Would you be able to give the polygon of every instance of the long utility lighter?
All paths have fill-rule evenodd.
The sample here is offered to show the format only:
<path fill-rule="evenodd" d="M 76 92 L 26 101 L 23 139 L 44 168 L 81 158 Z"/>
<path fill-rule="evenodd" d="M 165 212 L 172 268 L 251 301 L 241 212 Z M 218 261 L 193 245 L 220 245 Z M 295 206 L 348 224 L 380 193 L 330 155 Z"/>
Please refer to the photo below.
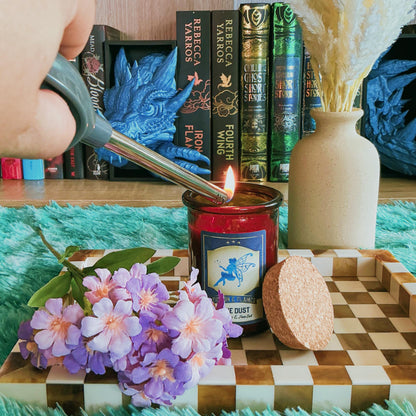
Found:
<path fill-rule="evenodd" d="M 136 164 L 141 166 L 156 174 L 161 176 L 168 180 L 206 197 L 219 204 L 224 203 L 230 198 L 225 190 L 183 168 L 166 158 L 117 131 L 112 128 L 111 124 L 94 110 L 89 93 L 81 76 L 74 66 L 62 56 L 58 54 L 51 68 L 44 81 L 43 88 L 51 89 L 59 94 L 66 100 L 76 121 L 76 133 L 70 147 L 74 146 L 77 142 L 81 142 L 93 147 L 104 147 Z"/>

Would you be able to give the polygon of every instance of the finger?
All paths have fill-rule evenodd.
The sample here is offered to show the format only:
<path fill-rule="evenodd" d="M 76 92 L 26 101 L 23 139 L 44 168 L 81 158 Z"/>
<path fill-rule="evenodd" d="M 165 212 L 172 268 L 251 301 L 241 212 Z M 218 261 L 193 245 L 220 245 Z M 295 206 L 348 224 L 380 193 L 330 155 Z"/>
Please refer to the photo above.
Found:
<path fill-rule="evenodd" d="M 31 126 L 19 135 L 16 142 L 12 148 L 8 152 L 10 157 L 14 156 L 24 158 L 50 158 L 63 153 L 69 146 L 75 134 L 76 128 L 76 123 L 68 106 L 64 99 L 57 94 L 49 90 L 40 90 L 38 94 L 36 116 Z"/>
<path fill-rule="evenodd" d="M 62 55 L 68 59 L 73 59 L 82 51 L 87 41 L 95 19 L 95 0 L 79 0 L 78 4 L 73 18 L 65 29 L 59 51 Z"/>

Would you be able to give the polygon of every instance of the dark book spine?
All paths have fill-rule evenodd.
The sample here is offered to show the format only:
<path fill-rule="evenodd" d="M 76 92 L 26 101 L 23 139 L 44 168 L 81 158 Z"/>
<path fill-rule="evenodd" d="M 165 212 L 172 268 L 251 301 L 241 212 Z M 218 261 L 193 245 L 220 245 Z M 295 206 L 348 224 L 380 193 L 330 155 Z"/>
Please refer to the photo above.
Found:
<path fill-rule="evenodd" d="M 287 182 L 289 178 L 289 165 L 291 153 L 301 134 L 301 116 L 303 49 L 302 35 L 301 28 L 290 6 L 280 1 L 272 5 L 272 36 L 271 81 L 270 123 L 269 181 Z"/>
<path fill-rule="evenodd" d="M 48 179 L 64 179 L 63 156 L 64 155 L 59 155 L 53 158 L 49 158 L 44 160 L 44 166 L 45 178 Z"/>
<path fill-rule="evenodd" d="M 240 84 L 241 91 L 240 96 L 240 179 L 244 181 L 267 181 L 268 105 L 269 47 L 270 23 L 270 5 L 263 3 L 242 4 L 239 9 L 240 13 L 240 25 L 241 39 Z"/>
<path fill-rule="evenodd" d="M 64 179 L 83 179 L 85 176 L 84 172 L 83 153 L 83 149 L 84 145 L 82 143 L 78 143 L 73 147 L 64 152 Z"/>
<path fill-rule="evenodd" d="M 239 178 L 239 107 L 238 103 L 239 87 L 239 15 L 238 10 L 225 10 L 223 11 L 212 11 L 212 87 L 212 138 L 213 142 L 211 167 L 212 171 L 212 180 L 221 181 L 225 179 L 227 168 L 231 166 L 236 177 Z"/>
<path fill-rule="evenodd" d="M 2 178 L 5 179 L 21 179 L 23 178 L 22 171 L 22 163 L 21 159 L 17 158 L 1 158 L 1 162 Z"/>
<path fill-rule="evenodd" d="M 176 20 L 178 55 L 177 72 L 177 86 L 181 91 L 190 81 L 194 80 L 193 88 L 188 98 L 178 113 L 176 129 L 175 143 L 180 146 L 194 149 L 207 157 L 211 160 L 211 66 L 210 62 L 211 54 L 211 11 L 176 11 Z M 211 175 L 200 175 L 209 180 Z M 205 168 L 208 166 L 200 166 Z"/>
<path fill-rule="evenodd" d="M 302 137 L 310 134 L 314 132 L 316 128 L 316 123 L 310 113 L 312 109 L 321 107 L 321 102 L 318 83 L 311 65 L 309 52 L 305 49 L 304 53 L 303 76 L 303 86 L 302 109 Z"/>
<path fill-rule="evenodd" d="M 104 113 L 103 97 L 105 89 L 105 69 L 104 46 L 104 41 L 120 39 L 121 32 L 116 29 L 106 25 L 94 25 L 89 37 L 87 44 L 81 54 L 81 73 L 90 94 L 94 109 Z M 85 171 L 85 178 L 90 179 L 108 180 L 109 176 L 109 163 L 105 161 L 99 161 L 97 157 L 96 153 L 92 147 L 84 145 Z"/>

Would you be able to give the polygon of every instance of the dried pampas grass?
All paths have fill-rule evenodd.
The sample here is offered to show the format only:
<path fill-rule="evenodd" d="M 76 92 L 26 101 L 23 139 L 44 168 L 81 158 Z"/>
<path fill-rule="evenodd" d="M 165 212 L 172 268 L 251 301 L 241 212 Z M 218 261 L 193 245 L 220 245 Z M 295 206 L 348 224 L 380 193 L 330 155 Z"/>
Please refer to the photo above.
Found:
<path fill-rule="evenodd" d="M 402 26 L 409 22 L 414 16 L 414 8 L 415 0 L 287 0 L 302 27 L 305 46 L 311 56 L 311 64 L 319 83 L 323 111 L 352 111 L 354 100 L 362 81 L 367 75 L 377 59 L 397 38 L 400 34 Z"/>

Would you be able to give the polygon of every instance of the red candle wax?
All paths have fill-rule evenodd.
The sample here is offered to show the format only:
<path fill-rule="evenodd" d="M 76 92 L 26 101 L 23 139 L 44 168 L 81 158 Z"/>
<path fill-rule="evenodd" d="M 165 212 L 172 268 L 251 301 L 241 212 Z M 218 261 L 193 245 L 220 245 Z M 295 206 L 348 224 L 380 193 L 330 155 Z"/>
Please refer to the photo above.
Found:
<path fill-rule="evenodd" d="M 199 281 L 210 297 L 216 302 L 220 290 L 224 295 L 226 305 L 230 311 L 233 321 L 243 326 L 245 335 L 258 332 L 268 327 L 264 314 L 261 293 L 261 287 L 265 271 L 277 262 L 278 236 L 278 208 L 282 201 L 282 193 L 272 188 L 252 183 L 238 183 L 234 197 L 230 202 L 220 206 L 212 203 L 198 194 L 188 191 L 184 193 L 182 199 L 188 210 L 188 222 L 190 265 L 199 269 Z"/>

